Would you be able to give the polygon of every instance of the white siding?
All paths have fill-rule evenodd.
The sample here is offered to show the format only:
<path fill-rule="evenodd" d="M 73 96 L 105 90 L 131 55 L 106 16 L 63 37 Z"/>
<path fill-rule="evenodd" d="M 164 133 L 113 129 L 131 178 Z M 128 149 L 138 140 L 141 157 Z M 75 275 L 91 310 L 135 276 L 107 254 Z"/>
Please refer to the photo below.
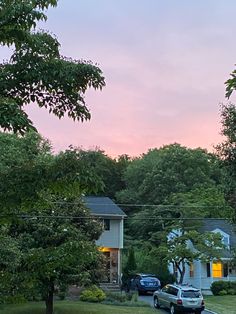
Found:
<path fill-rule="evenodd" d="M 118 248 L 123 248 L 123 219 L 110 219 L 110 230 L 104 230 L 100 237 L 96 242 L 97 246 L 101 247 Z"/>

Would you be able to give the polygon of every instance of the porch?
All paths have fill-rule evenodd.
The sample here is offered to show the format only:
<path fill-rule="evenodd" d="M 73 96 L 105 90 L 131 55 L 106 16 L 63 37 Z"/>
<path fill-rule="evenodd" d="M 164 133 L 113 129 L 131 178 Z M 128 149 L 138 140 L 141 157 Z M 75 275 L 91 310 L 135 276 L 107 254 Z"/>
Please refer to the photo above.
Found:
<path fill-rule="evenodd" d="M 120 271 L 121 261 L 120 250 L 116 248 L 111 248 L 105 247 L 107 248 L 101 247 L 98 249 L 103 253 L 105 261 L 105 270 L 104 275 L 102 281 L 102 283 L 107 283 L 118 284 L 119 282 L 120 275 L 121 269 Z"/>

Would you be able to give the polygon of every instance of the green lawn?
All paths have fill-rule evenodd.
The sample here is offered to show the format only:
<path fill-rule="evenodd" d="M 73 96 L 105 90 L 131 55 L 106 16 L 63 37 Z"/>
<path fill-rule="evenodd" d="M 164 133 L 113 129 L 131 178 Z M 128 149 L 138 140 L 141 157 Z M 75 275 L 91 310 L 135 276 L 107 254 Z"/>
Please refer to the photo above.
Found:
<path fill-rule="evenodd" d="M 93 313 L 100 314 L 135 314 L 153 314 L 158 312 L 148 307 L 134 307 L 116 306 L 100 304 L 79 302 L 60 301 L 62 302 L 56 302 L 54 314 L 95 314 Z M 40 302 L 38 303 L 31 303 L 16 305 L 5 305 L 4 307 L 0 306 L 0 314 L 44 314 L 45 312 L 44 304 Z"/>
<path fill-rule="evenodd" d="M 236 314 L 236 296 L 204 296 L 206 308 L 215 312 L 219 314 Z"/>

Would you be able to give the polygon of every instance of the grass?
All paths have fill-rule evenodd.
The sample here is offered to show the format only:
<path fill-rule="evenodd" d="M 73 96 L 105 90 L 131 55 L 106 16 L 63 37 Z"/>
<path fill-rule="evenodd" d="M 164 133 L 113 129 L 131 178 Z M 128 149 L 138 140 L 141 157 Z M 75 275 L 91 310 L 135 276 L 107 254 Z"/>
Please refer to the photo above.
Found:
<path fill-rule="evenodd" d="M 55 303 L 54 314 L 111 314 L 109 313 L 116 314 L 129 314 L 133 313 L 138 314 L 153 314 L 158 312 L 153 309 L 145 307 L 132 307 L 108 305 L 103 304 L 80 302 L 59 301 Z M 5 305 L 0 307 L 0 314 L 45 314 L 45 305 L 41 302 L 36 303 L 30 303 L 14 305 Z"/>
<path fill-rule="evenodd" d="M 219 314 L 236 314 L 236 304 L 235 306 L 236 299 L 236 295 L 232 296 L 226 295 L 228 296 L 204 296 L 206 307 L 206 308 L 215 312 Z"/>

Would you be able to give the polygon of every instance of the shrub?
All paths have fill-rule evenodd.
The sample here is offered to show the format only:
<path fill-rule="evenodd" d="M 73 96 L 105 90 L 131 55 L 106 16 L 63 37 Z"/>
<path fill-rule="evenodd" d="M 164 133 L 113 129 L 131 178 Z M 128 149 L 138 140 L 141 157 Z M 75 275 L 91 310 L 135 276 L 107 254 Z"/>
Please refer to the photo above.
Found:
<path fill-rule="evenodd" d="M 27 301 L 23 295 L 18 294 L 13 296 L 8 296 L 4 298 L 4 302 L 2 303 L 15 304 L 19 304 L 26 303 Z"/>
<path fill-rule="evenodd" d="M 107 302 L 107 301 L 112 303 L 113 302 L 120 302 L 120 303 L 124 302 L 129 301 L 128 296 L 127 294 L 123 293 L 116 293 L 112 292 L 108 292 L 107 291 L 106 296 L 105 302 Z"/>
<path fill-rule="evenodd" d="M 106 299 L 101 303 L 110 305 L 129 306 L 150 306 L 146 303 L 141 301 L 138 301 L 138 296 L 137 292 L 133 293 L 115 293 L 109 292 L 111 293 L 107 293 Z"/>
<path fill-rule="evenodd" d="M 227 290 L 227 294 L 231 295 L 235 295 L 236 293 L 236 291 L 233 289 L 231 288 Z"/>
<path fill-rule="evenodd" d="M 219 296 L 223 296 L 228 294 L 226 290 L 222 290 L 219 292 Z"/>
<path fill-rule="evenodd" d="M 234 290 L 234 294 L 236 294 L 236 281 L 230 281 L 230 289 L 233 289 Z"/>
<path fill-rule="evenodd" d="M 137 302 L 138 302 L 138 293 L 133 293 L 132 295 L 131 302 L 134 302 L 132 303 Z"/>
<path fill-rule="evenodd" d="M 99 288 L 96 286 L 94 285 L 82 291 L 81 296 L 80 294 L 80 299 L 81 301 L 94 302 L 102 302 L 106 297 L 105 293 Z"/>
<path fill-rule="evenodd" d="M 215 295 L 219 295 L 220 291 L 225 290 L 226 292 L 229 288 L 229 283 L 228 281 L 224 281 L 220 280 L 221 281 L 216 281 L 212 283 L 211 288 L 210 288 L 214 296 Z"/>
<path fill-rule="evenodd" d="M 211 290 L 214 296 L 215 295 L 225 295 L 225 290 L 226 292 L 226 294 L 232 295 L 236 295 L 236 281 L 215 281 L 217 282 L 213 282 L 211 286 Z M 223 294 L 220 293 L 223 291 Z"/>

